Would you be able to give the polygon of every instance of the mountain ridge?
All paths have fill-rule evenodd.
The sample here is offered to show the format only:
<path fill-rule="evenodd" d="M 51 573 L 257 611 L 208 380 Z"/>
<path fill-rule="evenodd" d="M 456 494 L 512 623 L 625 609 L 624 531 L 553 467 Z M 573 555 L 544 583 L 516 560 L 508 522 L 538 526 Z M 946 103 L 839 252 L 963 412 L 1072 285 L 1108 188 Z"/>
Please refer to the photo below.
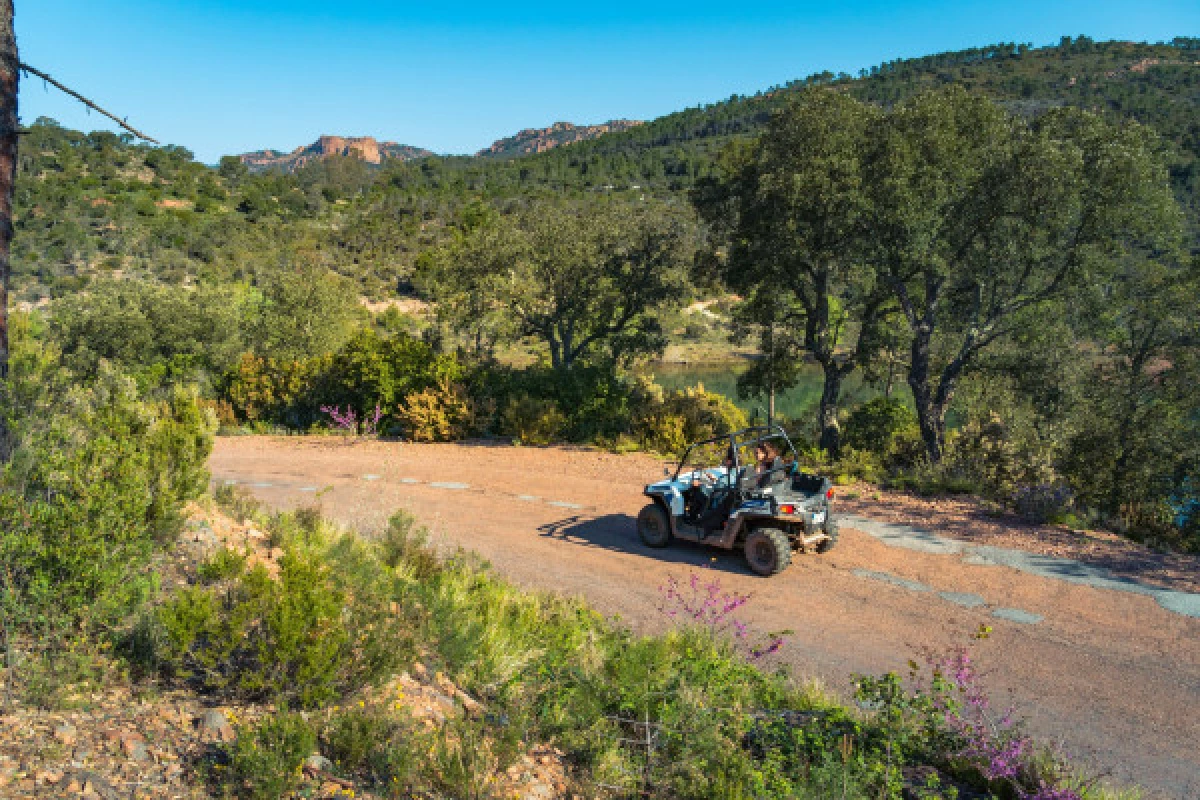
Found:
<path fill-rule="evenodd" d="M 371 136 L 347 136 L 324 134 L 311 144 L 299 146 L 289 152 L 269 148 L 238 154 L 237 158 L 253 172 L 263 172 L 275 169 L 292 173 L 315 161 L 333 157 L 354 157 L 373 165 L 380 165 L 386 159 L 405 161 L 437 156 L 434 152 L 424 148 L 387 141 L 381 142 Z M 606 134 L 624 132 L 645 123 L 639 120 L 615 119 L 602 123 L 581 126 L 563 120 L 544 128 L 525 128 L 511 136 L 498 139 L 489 146 L 475 153 L 474 157 L 506 158 L 540 153 L 557 147 L 593 139 Z"/>
<path fill-rule="evenodd" d="M 556 147 L 596 138 L 605 134 L 622 132 L 643 125 L 644 121 L 621 118 L 591 125 L 577 125 L 564 121 L 559 121 L 546 128 L 526 128 L 511 136 L 496 140 L 492 145 L 477 152 L 476 157 L 512 157 L 543 152 Z"/>
<path fill-rule="evenodd" d="M 391 141 L 380 142 L 371 136 L 358 137 L 333 135 L 322 135 L 310 145 L 302 145 L 287 153 L 269 148 L 240 154 L 236 156 L 252 171 L 259 172 L 274 169 L 292 172 L 315 160 L 338 156 L 359 158 L 367 163 L 377 165 L 390 157 L 404 161 L 436 155 L 430 150 Z"/>

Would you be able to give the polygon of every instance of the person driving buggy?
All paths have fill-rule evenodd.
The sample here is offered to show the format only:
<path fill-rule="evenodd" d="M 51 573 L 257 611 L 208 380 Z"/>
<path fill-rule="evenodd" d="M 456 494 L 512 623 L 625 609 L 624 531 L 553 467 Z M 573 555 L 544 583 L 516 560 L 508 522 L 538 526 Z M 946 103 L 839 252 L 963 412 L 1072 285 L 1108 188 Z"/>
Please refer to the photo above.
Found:
<path fill-rule="evenodd" d="M 713 497 L 715 485 L 719 479 L 717 475 L 706 470 L 693 472 L 693 476 L 690 487 L 684 491 L 685 515 L 692 519 L 699 519 L 708 508 Z M 725 471 L 725 475 L 731 478 L 736 462 L 733 450 L 729 448 L 726 452 L 721 464 Z"/>

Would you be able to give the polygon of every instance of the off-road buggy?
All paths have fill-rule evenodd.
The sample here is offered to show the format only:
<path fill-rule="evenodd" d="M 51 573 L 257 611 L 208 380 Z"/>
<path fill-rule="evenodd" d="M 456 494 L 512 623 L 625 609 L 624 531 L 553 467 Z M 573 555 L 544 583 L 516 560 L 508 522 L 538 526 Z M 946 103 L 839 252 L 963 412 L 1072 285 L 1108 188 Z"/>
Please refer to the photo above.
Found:
<path fill-rule="evenodd" d="M 758 425 L 690 445 L 672 474 L 669 467 L 663 471 L 669 478 L 646 486 L 643 493 L 652 500 L 638 515 L 637 528 L 642 541 L 650 547 L 666 547 L 674 537 L 726 549 L 742 548 L 751 570 L 768 577 L 788 567 L 794 551 L 823 553 L 833 547 L 838 537 L 838 524 L 832 513 L 834 490 L 829 479 L 799 470 L 794 447 L 781 427 Z M 769 459 L 756 459 L 753 454 L 765 447 Z"/>

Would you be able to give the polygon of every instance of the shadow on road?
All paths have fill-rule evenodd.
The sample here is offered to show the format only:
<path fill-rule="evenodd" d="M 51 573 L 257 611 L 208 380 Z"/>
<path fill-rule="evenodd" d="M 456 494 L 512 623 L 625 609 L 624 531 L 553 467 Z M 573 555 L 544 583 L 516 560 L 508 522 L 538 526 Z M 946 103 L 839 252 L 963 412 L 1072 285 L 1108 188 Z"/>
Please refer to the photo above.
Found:
<path fill-rule="evenodd" d="M 745 564 L 741 551 L 733 552 L 676 539 L 667 548 L 651 548 L 642 543 L 637 534 L 635 519 L 627 514 L 610 514 L 601 516 L 574 515 L 537 527 L 541 536 L 573 544 L 631 554 L 660 562 L 702 566 L 736 574 L 753 575 Z"/>

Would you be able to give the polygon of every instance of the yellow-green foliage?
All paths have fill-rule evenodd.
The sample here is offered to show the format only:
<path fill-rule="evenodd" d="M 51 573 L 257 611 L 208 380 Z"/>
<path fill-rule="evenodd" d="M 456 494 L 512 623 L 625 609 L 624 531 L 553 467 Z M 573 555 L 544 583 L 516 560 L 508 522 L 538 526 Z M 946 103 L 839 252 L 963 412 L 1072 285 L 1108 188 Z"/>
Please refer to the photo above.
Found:
<path fill-rule="evenodd" d="M 538 398 L 522 392 L 509 400 L 502 413 L 500 421 L 502 432 L 525 444 L 538 445 L 549 444 L 561 439 L 568 420 L 553 400 Z"/>
<path fill-rule="evenodd" d="M 229 402 L 240 417 L 250 422 L 273 419 L 296 401 L 320 367 L 317 361 L 280 361 L 245 353 L 237 364 L 229 381 L 226 393 Z"/>
<path fill-rule="evenodd" d="M 469 434 L 474 422 L 474 411 L 472 401 L 461 384 L 443 382 L 438 385 L 409 395 L 399 404 L 396 415 L 407 437 L 418 442 L 431 442 L 452 441 L 464 438 Z"/>
<path fill-rule="evenodd" d="M 744 428 L 748 423 L 744 413 L 728 398 L 719 394 L 706 391 L 702 384 L 692 388 L 662 393 L 643 383 L 639 398 L 640 402 L 633 424 L 635 434 L 647 449 L 668 453 L 678 453 L 690 443 Z"/>

